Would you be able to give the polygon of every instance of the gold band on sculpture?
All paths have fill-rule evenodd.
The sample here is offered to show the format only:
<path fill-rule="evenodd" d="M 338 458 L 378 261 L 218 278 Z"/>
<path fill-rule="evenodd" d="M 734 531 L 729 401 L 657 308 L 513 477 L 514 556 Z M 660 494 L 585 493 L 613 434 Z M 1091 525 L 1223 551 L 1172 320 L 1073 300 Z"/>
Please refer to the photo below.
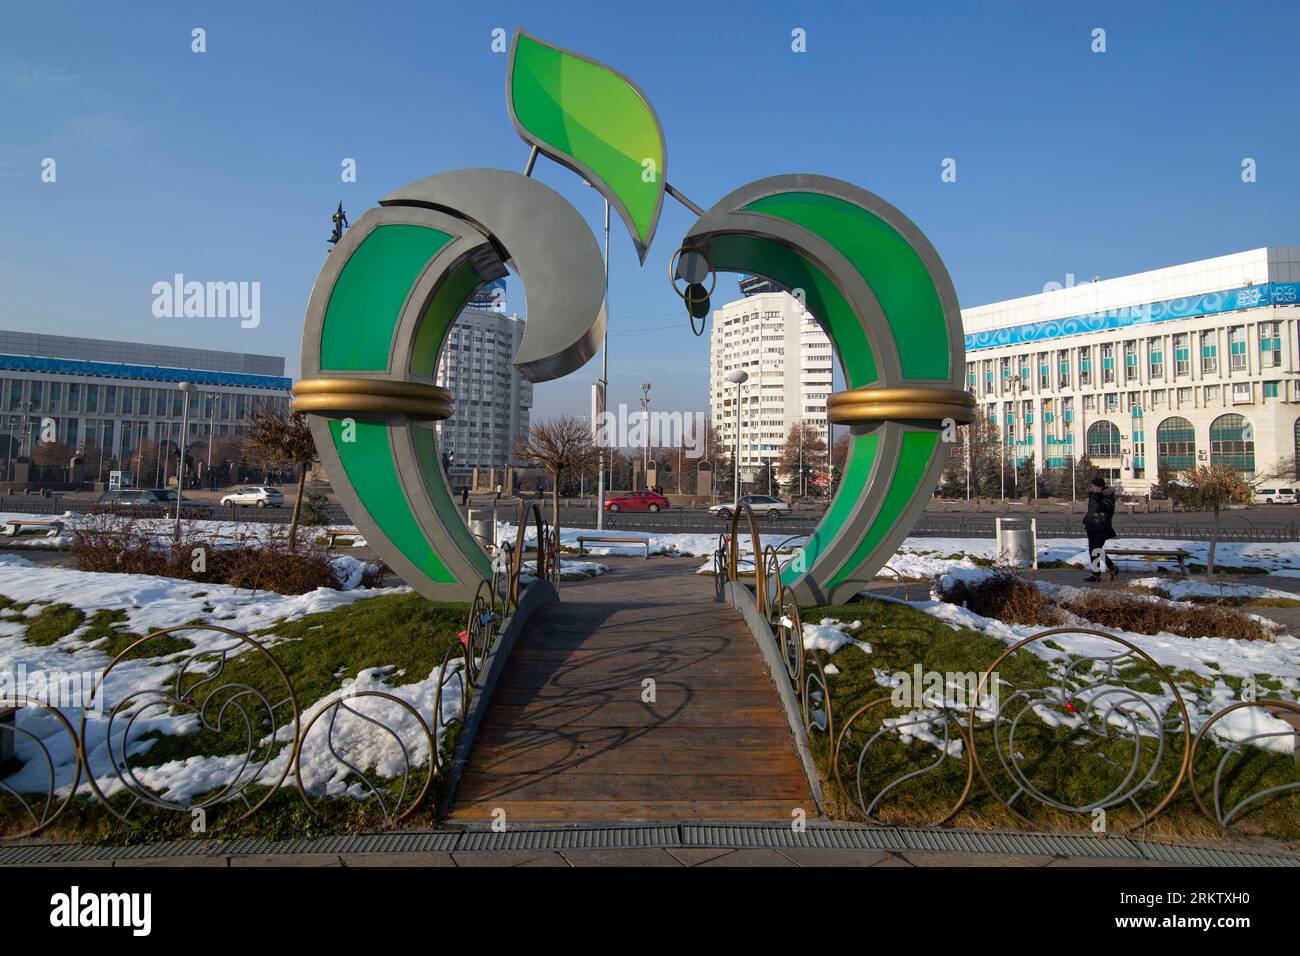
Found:
<path fill-rule="evenodd" d="M 451 417 L 453 409 L 452 394 L 447 389 L 431 384 L 360 378 L 314 378 L 300 381 L 293 386 L 293 411 L 334 416 L 354 414 L 370 416 L 387 416 L 404 415 L 410 418 L 426 420 L 444 420 Z"/>
<path fill-rule="evenodd" d="M 915 420 L 938 421 L 951 419 L 960 424 L 973 422 L 975 415 L 975 397 L 964 390 L 947 386 L 909 386 L 893 388 L 862 387 L 832 394 L 827 401 L 827 420 L 834 424 L 861 424 L 886 420 Z"/>

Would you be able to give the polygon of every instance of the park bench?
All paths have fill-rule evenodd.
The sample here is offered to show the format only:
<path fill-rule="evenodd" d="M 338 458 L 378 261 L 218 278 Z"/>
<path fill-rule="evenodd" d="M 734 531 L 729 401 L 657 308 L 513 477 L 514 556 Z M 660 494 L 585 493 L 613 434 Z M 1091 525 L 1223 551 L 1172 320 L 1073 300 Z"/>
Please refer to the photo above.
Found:
<path fill-rule="evenodd" d="M 1104 552 L 1111 558 L 1126 557 L 1145 559 L 1172 559 L 1177 561 L 1180 572 L 1186 574 L 1186 561 L 1190 556 L 1187 551 L 1180 549 L 1115 549 L 1107 547 Z"/>
<path fill-rule="evenodd" d="M 37 530 L 43 530 L 47 532 L 47 536 L 53 536 L 62 532 L 64 528 L 63 522 L 56 520 L 30 519 L 22 519 L 13 518 L 5 520 L 5 534 L 12 537 L 20 535 L 24 529 Z"/>
<path fill-rule="evenodd" d="M 334 548 L 340 536 L 355 539 L 362 537 L 361 532 L 355 529 L 349 529 L 329 528 L 322 531 L 322 538 L 327 539 L 327 548 Z"/>
<path fill-rule="evenodd" d="M 645 549 L 645 559 L 650 558 L 650 538 L 610 535 L 581 535 L 577 538 L 579 546 L 579 557 L 583 557 L 586 542 L 617 543 L 643 545 Z"/>

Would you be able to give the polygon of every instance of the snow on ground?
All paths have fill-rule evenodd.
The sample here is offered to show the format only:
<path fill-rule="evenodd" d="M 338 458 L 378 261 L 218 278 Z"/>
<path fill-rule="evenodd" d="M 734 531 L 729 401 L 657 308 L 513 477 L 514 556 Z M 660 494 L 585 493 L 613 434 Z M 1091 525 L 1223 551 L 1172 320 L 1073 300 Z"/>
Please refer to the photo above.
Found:
<path fill-rule="evenodd" d="M 1172 599 L 1181 601 L 1191 598 L 1266 600 L 1300 600 L 1300 596 L 1291 592 L 1260 586 L 1230 582 L 1216 582 L 1190 578 L 1178 580 L 1156 577 L 1148 577 L 1131 580 L 1132 586 L 1165 590 Z"/>
<path fill-rule="evenodd" d="M 124 609 L 128 618 L 121 627 L 139 634 L 181 623 L 200 621 L 247 633 L 375 596 L 409 592 L 409 588 L 335 590 L 323 588 L 301 595 L 284 595 L 147 575 L 86 572 L 34 564 L 13 554 L 0 556 L 0 594 L 16 602 L 64 602 L 81 609 L 88 618 L 102 609 Z M 123 660 L 104 680 L 88 718 L 89 761 L 97 779 L 109 795 L 124 788 L 113 771 L 106 743 L 108 716 L 117 703 L 142 694 L 128 712 L 133 714 L 131 754 L 146 751 L 152 742 L 135 743 L 137 736 L 155 730 L 165 734 L 192 733 L 198 726 L 195 716 L 173 716 L 163 707 L 148 705 L 175 686 L 175 666 L 195 656 L 228 648 L 230 654 L 248 653 L 247 645 L 221 632 L 197 629 L 180 633 L 196 647 L 166 656 Z M 25 620 L 0 620 L 0 671 L 9 674 L 84 674 L 98 681 L 111 660 L 106 652 L 80 640 L 85 625 L 46 647 L 25 642 Z M 258 772 L 258 761 L 243 770 L 244 754 L 227 757 L 198 757 L 135 770 L 142 785 L 170 800 L 187 801 L 233 779 L 248 781 Z M 399 775 L 403 767 L 401 744 L 384 728 L 345 713 L 336 721 L 333 746 L 351 762 L 383 776 Z M 429 720 L 441 673 L 437 667 L 428 676 L 405 675 L 377 662 L 348 685 L 351 690 L 382 690 L 404 699 Z M 314 793 L 341 793 L 347 770 L 329 753 L 329 718 L 321 718 L 305 745 L 303 767 L 304 784 Z M 33 708 L 19 711 L 19 726 L 43 739 L 56 762 L 56 780 L 70 781 L 76 750 L 54 721 Z M 420 738 L 414 720 L 391 704 L 372 698 L 358 698 L 348 705 L 397 729 L 408 749 Z M 5 780 L 10 787 L 43 790 L 46 785 L 44 763 L 35 744 L 20 735 L 16 739 L 17 756 L 26 761 L 23 770 Z M 462 701 L 457 677 L 449 676 L 442 707 L 444 721 L 457 715 Z M 280 775 L 289 757 L 286 747 L 256 778 L 270 783 Z M 319 701 L 300 701 L 303 727 L 338 691 Z M 120 755 L 128 721 L 120 716 L 113 726 L 113 752 Z M 83 716 L 81 707 L 59 707 L 75 728 Z M 275 730 L 274 739 L 285 743 L 292 737 L 288 719 Z M 186 674 L 204 673 L 216 666 L 209 660 L 192 663 Z M 413 749 L 414 765 L 428 763 L 427 747 Z M 359 578 L 361 562 L 344 556 L 344 566 Z M 30 620 L 41 608 L 33 606 L 22 616 Z M 264 747 L 273 739 L 269 731 L 259 746 Z M 354 785 L 352 796 L 365 795 Z M 262 642 L 274 647 L 274 636 Z"/>
<path fill-rule="evenodd" d="M 855 638 L 846 632 L 860 630 L 862 623 L 859 619 L 847 624 L 831 618 L 824 618 L 817 624 L 803 623 L 802 645 L 809 650 L 822 650 L 832 654 L 851 644 L 857 647 L 866 654 L 872 653 L 872 646 L 868 642 Z"/>
<path fill-rule="evenodd" d="M 53 535 L 34 532 L 2 539 L 6 547 L 29 547 L 47 549 L 66 549 L 72 544 L 72 532 L 79 528 L 95 526 L 109 516 L 67 512 L 60 515 L 44 515 L 15 512 L 0 512 L 0 533 L 9 519 L 63 523 L 63 532 Z M 210 539 L 215 544 L 232 544 L 239 540 L 264 541 L 283 536 L 287 530 L 287 524 L 251 521 L 187 519 L 180 521 L 184 534 Z M 135 518 L 132 522 L 135 529 L 170 540 L 174 526 L 171 518 Z M 324 530 L 357 531 L 351 524 L 324 526 L 299 525 L 299 534 L 306 539 L 320 535 Z M 352 546 L 363 547 L 367 543 L 358 531 Z"/>

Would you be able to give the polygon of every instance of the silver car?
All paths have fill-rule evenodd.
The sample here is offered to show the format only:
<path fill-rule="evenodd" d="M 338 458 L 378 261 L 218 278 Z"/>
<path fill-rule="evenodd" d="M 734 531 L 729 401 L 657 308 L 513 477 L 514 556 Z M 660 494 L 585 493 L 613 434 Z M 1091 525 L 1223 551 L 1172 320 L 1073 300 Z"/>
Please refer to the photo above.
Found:
<path fill-rule="evenodd" d="M 265 486 L 248 486 L 226 495 L 220 499 L 220 505 L 225 506 L 233 506 L 244 507 L 255 506 L 259 508 L 273 507 L 278 508 L 284 505 L 284 496 L 278 489 Z"/>
<path fill-rule="evenodd" d="M 745 495 L 738 500 L 742 504 L 747 504 L 756 516 L 780 517 L 790 512 L 790 505 L 776 497 L 764 495 Z M 714 505 L 709 509 L 710 513 L 723 518 L 731 518 L 734 508 L 733 503 L 727 502 L 722 504 Z"/>

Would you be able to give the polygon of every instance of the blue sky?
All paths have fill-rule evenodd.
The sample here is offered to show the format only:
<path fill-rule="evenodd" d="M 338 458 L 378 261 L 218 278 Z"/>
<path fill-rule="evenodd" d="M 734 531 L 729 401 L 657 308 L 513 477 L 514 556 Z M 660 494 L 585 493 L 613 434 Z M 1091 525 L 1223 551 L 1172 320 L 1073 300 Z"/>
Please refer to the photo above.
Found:
<path fill-rule="evenodd" d="M 441 171 L 481 165 L 521 170 L 528 154 L 504 112 L 505 56 L 491 52 L 491 30 L 516 26 L 608 63 L 635 79 L 653 101 L 668 139 L 668 181 L 705 207 L 745 181 L 803 170 L 849 179 L 897 205 L 925 231 L 947 264 L 963 306 L 1037 292 L 1049 281 L 1123 274 L 1264 245 L 1300 242 L 1300 134 L 1290 108 L 1300 7 L 1293 3 L 973 3 L 445 4 L 417 2 L 11 4 L 0 40 L 0 282 L 5 307 L 0 327 L 283 354 L 296 375 L 303 312 L 339 199 L 354 218 L 398 185 Z M 666 277 L 666 262 L 694 217 L 669 199 L 644 268 L 616 218 L 611 265 L 611 403 L 637 402 L 641 380 L 653 381 L 655 406 L 694 410 L 707 404 L 707 338 L 695 339 Z M 179 272 L 194 280 L 261 282 L 261 325 L 247 330 L 231 319 L 155 319 L 151 286 Z M 537 387 L 535 417 L 586 412 L 598 359 L 570 377 Z M 568 171 L 542 160 L 537 173 L 600 227 L 601 200 Z M 191 53 L 190 30 L 206 28 L 208 53 Z M 340 182 L 342 158 L 357 159 L 358 183 Z M 1257 160 L 1258 182 L 1241 182 L 1242 158 Z M 791 52 L 791 30 L 807 30 L 807 53 Z M 45 156 L 57 160 L 57 183 L 39 179 Z M 940 163 L 957 159 L 957 182 L 940 182 Z M 1089 50 L 1095 27 L 1106 29 L 1106 53 Z"/>

